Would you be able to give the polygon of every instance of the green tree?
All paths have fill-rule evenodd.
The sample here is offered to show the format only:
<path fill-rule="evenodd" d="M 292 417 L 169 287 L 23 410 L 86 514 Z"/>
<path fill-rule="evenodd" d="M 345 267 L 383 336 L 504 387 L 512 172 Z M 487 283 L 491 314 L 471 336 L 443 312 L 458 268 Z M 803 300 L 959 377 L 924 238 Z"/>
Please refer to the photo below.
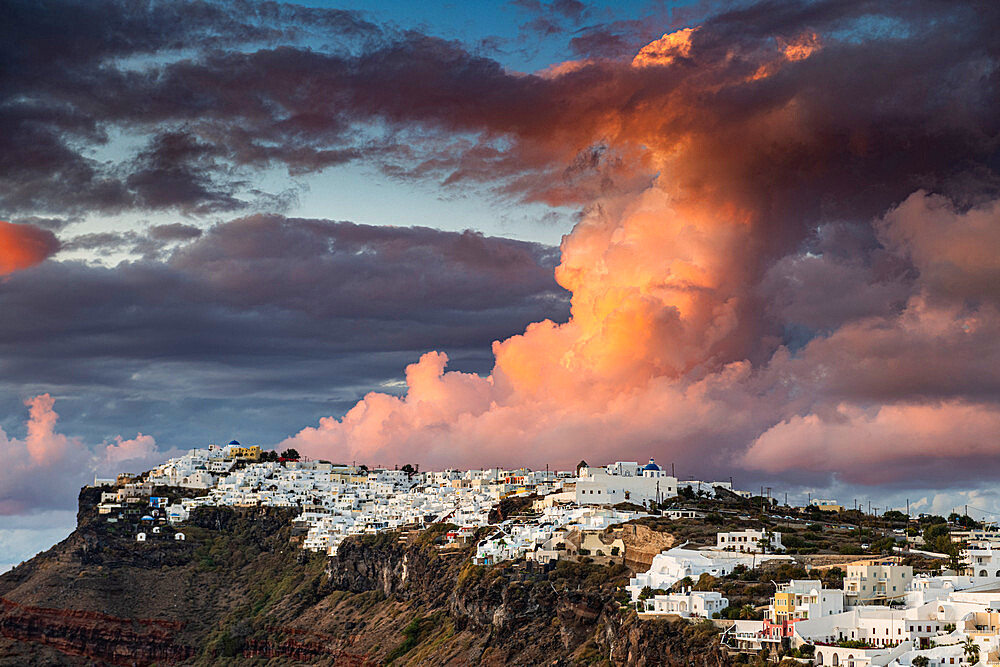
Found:
<path fill-rule="evenodd" d="M 973 529 L 979 528 L 983 525 L 966 515 L 960 515 L 956 513 L 951 513 L 948 518 L 949 522 L 957 524 L 963 527 Z"/>
<path fill-rule="evenodd" d="M 971 664 L 975 664 L 979 662 L 980 652 L 980 648 L 971 637 L 967 637 L 962 646 L 967 659 Z"/>
<path fill-rule="evenodd" d="M 285 459 L 292 460 L 298 460 L 300 457 L 299 453 L 294 448 L 290 448 L 281 452 L 280 456 Z"/>
<path fill-rule="evenodd" d="M 895 541 L 893 537 L 888 537 L 888 536 L 871 543 L 871 551 L 879 553 L 891 552 L 895 545 Z"/>
<path fill-rule="evenodd" d="M 912 667 L 929 667 L 929 658 L 925 656 L 916 656 L 911 662 Z"/>
<path fill-rule="evenodd" d="M 926 543 L 933 543 L 940 537 L 949 535 L 949 526 L 945 523 L 936 523 L 928 526 L 924 531 L 923 537 Z"/>

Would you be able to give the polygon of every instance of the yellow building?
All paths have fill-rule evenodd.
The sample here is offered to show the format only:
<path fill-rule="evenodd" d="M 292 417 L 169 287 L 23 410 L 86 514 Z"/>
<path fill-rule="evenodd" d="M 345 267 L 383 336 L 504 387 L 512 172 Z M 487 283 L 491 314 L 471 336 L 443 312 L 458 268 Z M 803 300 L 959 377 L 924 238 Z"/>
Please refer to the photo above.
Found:
<path fill-rule="evenodd" d="M 230 448 L 230 456 L 237 459 L 257 461 L 261 458 L 261 446 L 251 446 L 247 447 L 239 446 L 234 446 Z"/>
<path fill-rule="evenodd" d="M 795 592 L 777 592 L 772 600 L 773 616 L 772 622 L 777 623 L 785 622 L 794 616 L 795 609 Z"/>

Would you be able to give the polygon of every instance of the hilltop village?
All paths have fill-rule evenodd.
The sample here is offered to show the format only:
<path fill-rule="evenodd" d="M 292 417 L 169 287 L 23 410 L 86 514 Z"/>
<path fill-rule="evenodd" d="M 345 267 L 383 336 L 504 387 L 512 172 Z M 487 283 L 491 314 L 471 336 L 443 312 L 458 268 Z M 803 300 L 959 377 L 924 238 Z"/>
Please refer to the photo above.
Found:
<path fill-rule="evenodd" d="M 136 548 L 162 540 L 185 540 L 184 524 L 199 507 L 288 507 L 296 513 L 293 522 L 302 549 L 335 557 L 346 539 L 396 531 L 402 534 L 434 527 L 434 541 L 443 554 L 460 546 L 474 546 L 474 566 L 552 568 L 564 561 L 628 566 L 632 575 L 619 591 L 619 603 L 645 622 L 680 619 L 713 625 L 732 664 L 772 662 L 855 667 L 1000 664 L 1000 531 L 961 515 L 911 517 L 896 509 L 878 513 L 844 508 L 834 500 L 812 499 L 801 508 L 779 503 L 774 497 L 734 489 L 731 481 L 678 480 L 651 460 L 592 466 L 583 461 L 572 471 L 504 469 L 421 471 L 415 466 L 387 469 L 304 460 L 292 449 L 279 454 L 233 443 L 192 450 L 142 474 L 94 480 L 101 491 L 96 511 L 100 520 L 134 533 Z"/>

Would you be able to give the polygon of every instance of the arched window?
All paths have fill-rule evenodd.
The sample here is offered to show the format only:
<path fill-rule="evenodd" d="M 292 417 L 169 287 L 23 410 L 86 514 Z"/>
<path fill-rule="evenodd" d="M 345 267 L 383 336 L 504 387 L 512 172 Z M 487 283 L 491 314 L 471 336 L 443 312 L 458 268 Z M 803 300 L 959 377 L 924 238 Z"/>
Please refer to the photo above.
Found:
<path fill-rule="evenodd" d="M 986 570 L 984 569 L 980 571 L 979 576 L 982 577 L 987 577 L 988 575 Z"/>
<path fill-rule="evenodd" d="M 819 666 L 825 665 L 824 664 L 823 654 L 820 652 L 818 652 L 816 656 L 816 665 Z"/>
<path fill-rule="evenodd" d="M 839 654 L 835 653 L 834 652 L 832 659 L 832 663 L 833 667 L 838 667 L 839 665 Z"/>

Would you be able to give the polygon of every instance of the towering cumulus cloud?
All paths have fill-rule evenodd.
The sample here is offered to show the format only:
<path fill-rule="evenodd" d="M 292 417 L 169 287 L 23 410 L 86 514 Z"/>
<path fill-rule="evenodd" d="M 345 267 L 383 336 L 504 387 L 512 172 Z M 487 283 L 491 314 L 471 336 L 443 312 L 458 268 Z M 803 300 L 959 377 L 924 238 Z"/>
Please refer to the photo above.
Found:
<path fill-rule="evenodd" d="M 45 4 L 16 0 L 0 28 L 0 87 L 11 92 L 0 107 L 0 213 L 66 233 L 78 219 L 89 232 L 66 237 L 64 249 L 86 258 L 127 252 L 137 259 L 112 267 L 71 261 L 43 262 L 59 245 L 38 227 L 0 223 L 0 347 L 22 363 L 0 362 L 6 381 L 68 396 L 83 376 L 124 397 L 166 397 L 215 427 L 220 395 L 267 408 L 269 427 L 325 417 L 281 443 L 322 458 L 431 465 L 549 464 L 654 456 L 698 476 L 742 470 L 808 484 L 885 481 L 971 486 L 1000 467 L 1000 302 L 1000 4 L 993 0 L 808 0 L 687 3 L 669 16 L 605 24 L 584 6 L 539 5 L 533 34 L 566 35 L 574 59 L 524 74 L 456 41 L 373 23 L 356 13 L 270 3 L 102 1 Z M 325 169 L 363 166 L 394 182 L 433 182 L 448 196 L 477 192 L 524 211 L 580 212 L 556 259 L 547 247 L 466 233 L 378 227 L 262 213 L 295 206 L 278 173 L 318 185 Z M 97 232 L 99 218 L 187 215 L 191 223 Z M 153 451 L 150 439 L 137 436 L 86 454 L 109 463 Z M 36 466 L 73 442 L 6 440 Z M 387 387 L 407 360 L 405 393 L 371 393 L 355 404 L 356 387 Z M 212 226 L 206 218 L 232 212 L 236 219 Z M 450 371 L 445 349 L 465 371 Z"/>
<path fill-rule="evenodd" d="M 744 8 L 665 35 L 629 59 L 568 62 L 531 77 L 494 73 L 493 107 L 464 106 L 460 118 L 435 109 L 434 124 L 508 138 L 518 166 L 507 187 L 537 201 L 586 203 L 584 216 L 563 242 L 556 279 L 573 294 L 569 321 L 532 323 L 523 334 L 494 343 L 495 366 L 487 377 L 446 371 L 447 356 L 431 351 L 406 369 L 406 395 L 369 394 L 341 419 L 327 418 L 282 443 L 324 458 L 476 465 L 512 462 L 571 464 L 584 452 L 596 459 L 656 455 L 706 475 L 739 465 L 773 474 L 802 469 L 819 481 L 838 471 L 851 481 L 875 481 L 868 468 L 899 463 L 917 477 L 934 475 L 933 461 L 950 447 L 956 457 L 949 474 L 967 480 L 1000 463 L 996 397 L 1000 388 L 997 300 L 1000 206 L 996 201 L 998 51 L 985 26 L 997 24 L 997 7 L 959 7 L 944 16 L 932 4 L 916 3 L 906 17 L 872 16 L 864 3 L 821 3 Z M 473 154 L 457 168 L 477 174 Z"/>
<path fill-rule="evenodd" d="M 49 257 L 58 250 L 59 244 L 55 236 L 52 232 L 28 224 L 15 224 L 0 220 L 0 276 L 24 269 L 39 263 Z"/>
<path fill-rule="evenodd" d="M 59 433 L 56 428 L 59 415 L 54 409 L 55 399 L 47 393 L 25 400 L 29 413 L 25 439 L 12 438 L 0 428 L 0 458 L 5 464 L 0 470 L 0 515 L 15 514 L 31 509 L 58 507 L 72 501 L 79 485 L 92 481 L 87 478 L 95 472 L 106 474 L 117 469 L 123 464 L 148 465 L 160 457 L 153 438 L 140 433 L 133 440 L 123 440 L 119 435 L 113 443 L 100 446 L 96 455 L 79 439 Z"/>

